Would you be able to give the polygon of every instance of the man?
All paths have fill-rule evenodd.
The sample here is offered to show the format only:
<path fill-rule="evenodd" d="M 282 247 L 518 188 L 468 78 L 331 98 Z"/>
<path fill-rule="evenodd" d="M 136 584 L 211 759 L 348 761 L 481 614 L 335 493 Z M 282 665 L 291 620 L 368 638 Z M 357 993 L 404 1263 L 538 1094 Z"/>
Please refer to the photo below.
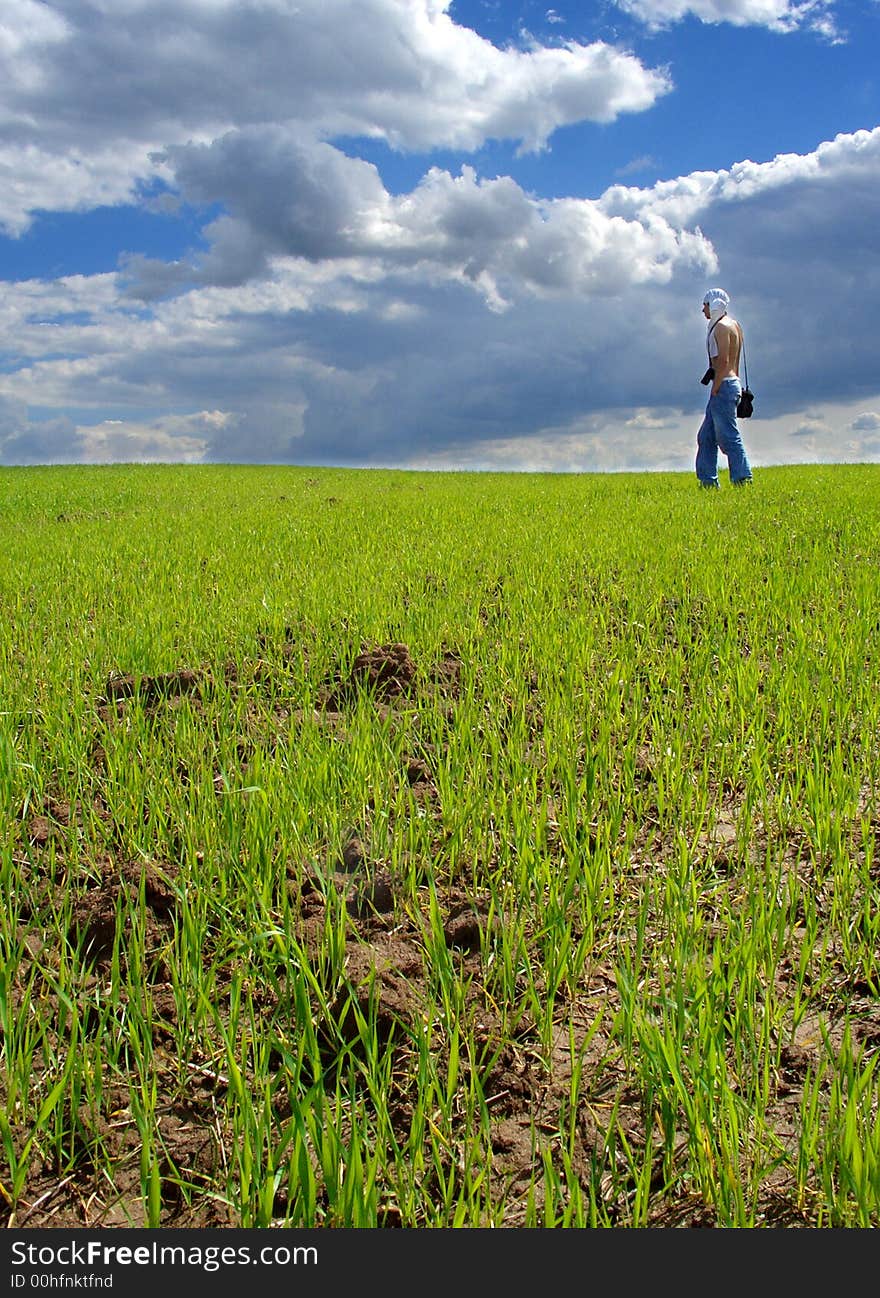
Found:
<path fill-rule="evenodd" d="M 704 419 L 697 436 L 696 474 L 702 488 L 719 488 L 717 468 L 719 448 L 727 459 L 731 485 L 739 486 L 752 481 L 752 474 L 737 422 L 737 404 L 742 390 L 739 375 L 739 367 L 743 341 L 742 327 L 728 312 L 730 298 L 722 288 L 712 288 L 703 297 L 703 313 L 709 322 L 707 340 L 709 367 L 703 381 L 712 385 Z"/>

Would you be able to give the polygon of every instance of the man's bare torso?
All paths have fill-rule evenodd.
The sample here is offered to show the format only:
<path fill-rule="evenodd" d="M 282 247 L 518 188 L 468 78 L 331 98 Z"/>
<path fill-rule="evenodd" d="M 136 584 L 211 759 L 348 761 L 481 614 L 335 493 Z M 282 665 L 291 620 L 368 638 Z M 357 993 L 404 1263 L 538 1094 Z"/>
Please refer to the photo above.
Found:
<path fill-rule="evenodd" d="M 712 392 L 717 393 L 721 383 L 727 379 L 739 377 L 739 364 L 742 347 L 742 328 L 733 317 L 724 316 L 718 321 L 713 333 L 718 349 L 718 354 L 711 360 L 715 373 Z"/>

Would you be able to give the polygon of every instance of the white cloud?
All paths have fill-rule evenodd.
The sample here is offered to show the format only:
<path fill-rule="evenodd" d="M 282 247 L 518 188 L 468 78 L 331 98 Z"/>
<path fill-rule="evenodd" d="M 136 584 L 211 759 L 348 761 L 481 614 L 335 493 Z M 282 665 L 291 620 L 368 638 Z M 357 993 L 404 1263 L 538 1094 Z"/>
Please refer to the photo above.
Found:
<path fill-rule="evenodd" d="M 880 433 L 880 413 L 874 412 L 860 412 L 852 421 L 849 426 L 851 430 L 858 432 Z"/>
<path fill-rule="evenodd" d="M 658 165 L 657 159 L 650 155 L 639 155 L 617 169 L 615 175 L 619 177 L 635 174 L 648 170 L 656 169 Z"/>
<path fill-rule="evenodd" d="M 610 187 L 600 199 L 600 207 L 606 212 L 631 218 L 648 209 L 676 226 L 701 219 L 701 213 L 710 206 L 742 202 L 798 183 L 811 185 L 817 194 L 834 188 L 840 193 L 841 206 L 851 202 L 851 194 L 844 189 L 844 182 L 867 185 L 875 197 L 880 153 L 880 127 L 837 136 L 833 141 L 823 142 L 811 153 L 804 155 L 790 153 L 778 155 L 767 163 L 756 163 L 747 159 L 736 163 L 728 169 L 715 172 L 699 172 L 658 183 L 649 189 L 620 186 Z M 809 230 L 810 218 L 806 213 L 802 225 Z M 826 191 L 822 199 L 829 201 L 830 195 Z"/>
<path fill-rule="evenodd" d="M 80 425 L 76 430 L 80 451 L 78 458 L 82 463 L 103 464 L 129 461 L 194 463 L 202 461 L 209 442 L 203 431 L 224 427 L 224 422 L 218 423 L 213 416 L 215 412 L 203 412 L 190 416 L 174 416 L 148 424 L 132 421 L 106 420 L 96 425 Z"/>
<path fill-rule="evenodd" d="M 139 155 L 126 146 L 111 146 L 89 150 L 77 148 L 56 151 L 34 144 L 4 143 L 0 138 L 0 231 L 13 236 L 21 235 L 30 226 L 34 210 L 88 211 L 98 206 L 131 202 L 135 197 L 139 180 L 154 168 L 145 154 Z"/>
<path fill-rule="evenodd" d="M 450 18 L 448 0 L 184 0 L 66 1 L 63 15 L 31 0 L 7 0 L 13 11 L 0 30 L 0 186 L 0 222 L 13 234 L 22 232 L 33 209 L 74 210 L 130 198 L 137 183 L 163 175 L 162 150 L 220 140 L 227 132 L 274 124 L 318 140 L 340 135 L 381 137 L 398 149 L 477 149 L 491 137 L 519 141 L 524 149 L 540 149 L 557 128 L 582 121 L 611 122 L 620 114 L 645 110 L 671 88 L 667 73 L 647 68 L 632 54 L 604 43 L 501 49 Z"/>
<path fill-rule="evenodd" d="M 807 439 L 811 444 L 819 436 L 828 433 L 829 428 L 824 415 L 817 415 L 807 412 L 796 425 L 790 429 L 789 437 Z"/>
<path fill-rule="evenodd" d="M 837 39 L 837 31 L 830 5 L 823 0 L 804 0 L 800 3 L 795 0 L 616 0 L 618 7 L 631 14 L 652 29 L 660 29 L 691 15 L 708 24 L 729 23 L 736 26 L 762 26 L 777 32 L 790 32 L 803 28 L 813 30 L 832 40 Z"/>
<path fill-rule="evenodd" d="M 0 18 L 0 58 L 10 87 L 27 91 L 39 90 L 45 87 L 45 79 L 39 55 L 53 45 L 61 44 L 69 35 L 70 30 L 64 18 L 47 5 L 36 0 L 4 0 L 4 10 Z"/>
<path fill-rule="evenodd" d="M 433 167 L 411 193 L 392 197 L 385 189 L 375 167 L 321 142 L 312 142 L 275 127 L 229 133 L 213 144 L 169 149 L 166 155 L 184 196 L 192 202 L 222 202 L 227 212 L 204 231 L 212 244 L 197 265 L 168 267 L 133 259 L 128 266 L 132 293 L 151 299 L 179 283 L 194 282 L 231 286 L 274 275 L 277 257 L 299 257 L 314 262 L 360 259 L 394 270 L 445 276 L 473 286 L 496 309 L 520 293 L 606 293 L 623 291 L 628 283 L 667 282 L 677 267 L 688 266 L 709 274 L 716 266 L 713 252 L 700 232 L 674 226 L 646 203 L 625 216 L 604 210 L 602 202 L 564 199 L 541 201 L 523 191 L 511 178 L 482 179 L 468 166 L 457 176 Z"/>

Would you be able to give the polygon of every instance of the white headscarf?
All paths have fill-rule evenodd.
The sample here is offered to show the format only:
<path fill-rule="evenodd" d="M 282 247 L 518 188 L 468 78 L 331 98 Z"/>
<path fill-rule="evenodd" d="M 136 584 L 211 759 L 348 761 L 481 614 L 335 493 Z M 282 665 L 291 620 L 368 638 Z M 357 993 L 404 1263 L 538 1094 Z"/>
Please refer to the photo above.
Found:
<path fill-rule="evenodd" d="M 711 288 L 705 295 L 703 301 L 704 305 L 708 305 L 710 313 L 710 324 L 715 324 L 727 311 L 730 300 L 729 296 L 722 288 Z"/>

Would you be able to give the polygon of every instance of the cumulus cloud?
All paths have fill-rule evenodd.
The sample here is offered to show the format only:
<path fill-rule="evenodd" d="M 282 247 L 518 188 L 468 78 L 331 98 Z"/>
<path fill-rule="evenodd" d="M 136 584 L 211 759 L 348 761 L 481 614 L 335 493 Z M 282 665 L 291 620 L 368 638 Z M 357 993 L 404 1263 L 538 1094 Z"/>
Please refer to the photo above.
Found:
<path fill-rule="evenodd" d="M 75 432 L 80 448 L 79 460 L 84 463 L 101 464 L 129 461 L 194 463 L 203 460 L 208 443 L 205 432 L 223 428 L 230 418 L 221 412 L 204 411 L 188 416 L 171 416 L 148 423 L 115 419 L 78 427 Z"/>
<path fill-rule="evenodd" d="M 87 206 L 130 199 L 139 183 L 163 176 L 162 151 L 271 123 L 297 128 L 317 141 L 342 135 L 380 138 L 401 149 L 478 149 L 488 138 L 515 140 L 526 150 L 541 149 L 556 129 L 582 121 L 610 122 L 623 113 L 644 111 L 672 87 L 665 70 L 646 68 L 633 54 L 602 42 L 501 49 L 449 17 L 450 0 L 184 0 L 67 0 L 61 13 L 34 0 L 6 0 L 11 12 L 0 41 L 0 178 L 0 221 L 10 233 L 20 233 L 34 210 L 82 210 Z"/>
<path fill-rule="evenodd" d="M 703 171 L 661 182 L 647 190 L 619 185 L 608 188 L 599 203 L 605 212 L 632 218 L 648 209 L 677 225 L 698 220 L 705 208 L 743 202 L 800 184 L 809 185 L 812 192 L 821 193 L 824 205 L 834 200 L 835 190 L 840 197 L 840 210 L 852 205 L 850 184 L 875 196 L 878 162 L 880 158 L 880 128 L 837 135 L 834 140 L 823 142 L 810 154 L 779 154 L 769 162 L 757 163 L 747 159 L 715 172 Z M 809 232 L 809 217 L 796 224 Z M 792 216 L 791 229 L 797 228 Z"/>
<path fill-rule="evenodd" d="M 70 418 L 33 421 L 21 410 L 15 429 L 4 434 L 2 415 L 0 415 L 0 463 L 7 465 L 64 463 L 72 461 L 89 464 L 102 464 L 134 461 L 191 463 L 202 461 L 209 443 L 203 432 L 223 428 L 229 417 L 220 412 L 201 412 L 187 416 L 170 416 L 152 421 L 109 419 L 93 424 L 76 425 Z"/>
<path fill-rule="evenodd" d="M 818 415 L 806 414 L 802 419 L 791 431 L 790 436 L 796 438 L 815 439 L 816 435 L 828 431 L 828 426 L 824 415 Z"/>
<path fill-rule="evenodd" d="M 127 203 L 135 199 L 142 176 L 155 169 L 147 159 L 133 154 L 127 145 L 101 147 L 91 150 L 76 148 L 57 151 L 34 144 L 21 144 L 15 141 L 4 141 L 0 134 L 0 230 L 15 237 L 23 234 L 31 224 L 34 212 L 38 210 L 84 212 L 99 206 Z"/>
<path fill-rule="evenodd" d="M 786 33 L 801 29 L 813 30 L 833 41 L 837 38 L 837 29 L 829 4 L 822 0 L 735 0 L 616 0 L 618 7 L 632 15 L 652 29 L 657 30 L 692 15 L 707 24 L 729 23 L 735 26 L 762 26 L 774 31 Z"/>
<path fill-rule="evenodd" d="M 377 262 L 387 270 L 420 270 L 441 274 L 475 287 L 494 308 L 504 306 L 509 293 L 617 293 L 630 284 L 665 282 L 682 264 L 709 274 L 715 267 L 714 252 L 700 233 L 675 226 L 647 204 L 625 216 L 605 210 L 600 202 L 565 199 L 538 201 L 508 177 L 485 180 L 465 165 L 458 176 L 432 167 L 413 192 L 395 197 L 386 191 L 376 167 L 322 142 L 306 140 L 279 127 L 262 127 L 228 134 L 209 145 L 187 145 L 169 149 L 165 156 L 186 199 L 195 203 L 222 202 L 226 212 L 204 230 L 211 247 L 194 265 L 167 267 L 137 258 L 128 261 L 129 292 L 149 300 L 185 282 L 233 286 L 274 274 L 273 259 L 294 256 L 318 263 L 356 258 Z"/>

